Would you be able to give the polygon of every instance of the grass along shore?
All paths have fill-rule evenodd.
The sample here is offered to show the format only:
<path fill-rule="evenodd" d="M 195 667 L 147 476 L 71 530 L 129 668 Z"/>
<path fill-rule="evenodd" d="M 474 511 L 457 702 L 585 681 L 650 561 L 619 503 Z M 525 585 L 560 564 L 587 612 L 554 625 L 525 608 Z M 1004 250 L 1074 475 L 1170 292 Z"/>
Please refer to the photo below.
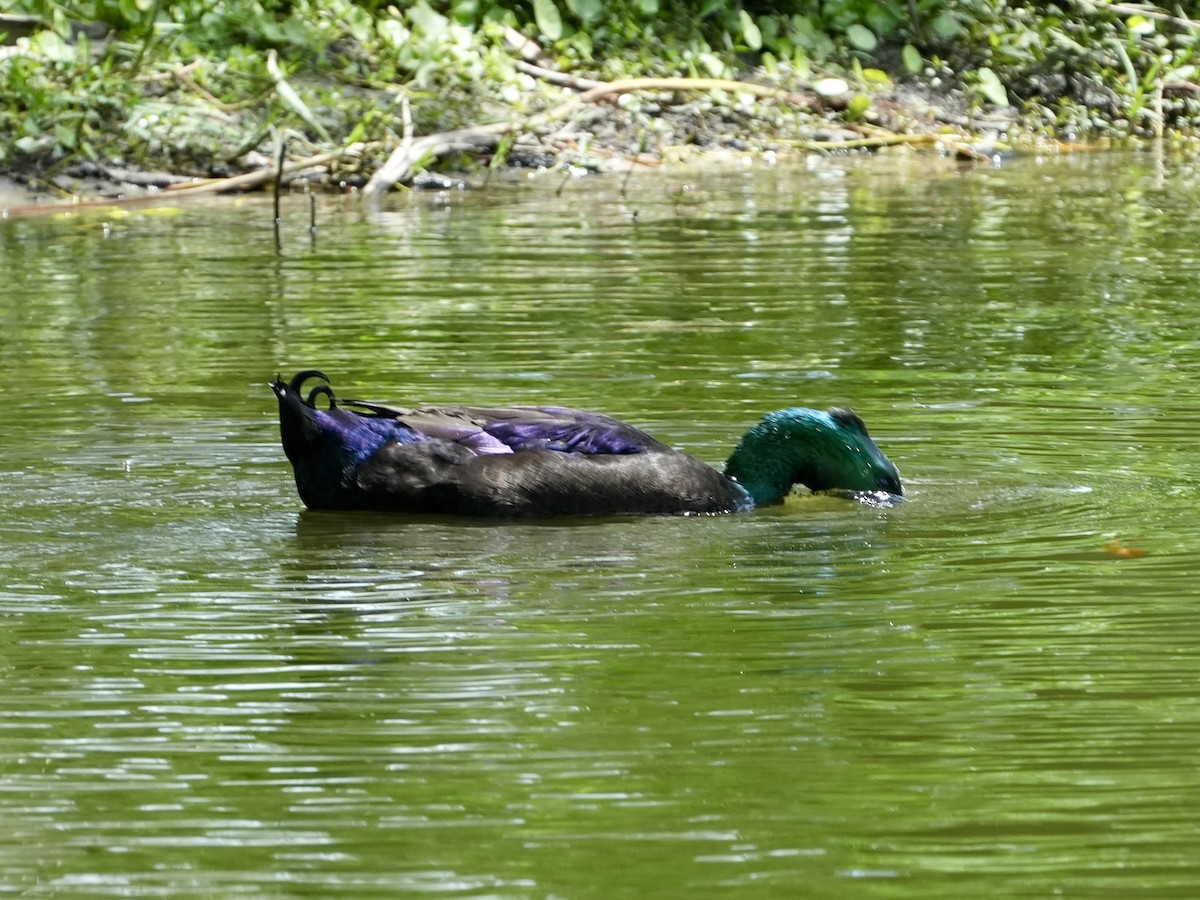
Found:
<path fill-rule="evenodd" d="M 880 5 L 850 1 L 821 4 L 825 20 L 780 6 L 760 16 L 743 8 L 646 0 L 604 8 L 579 0 L 537 0 L 530 8 L 461 3 L 437 10 L 424 2 L 405 5 L 228 2 L 212 4 L 100 0 L 73 6 L 39 3 L 36 10 L 1 16 L 0 171 L 24 187 L 63 196 L 123 194 L 140 190 L 249 191 L 297 178 L 372 198 L 440 171 L 474 174 L 499 166 L 620 170 L 720 151 L 737 154 L 849 153 L 902 148 L 982 160 L 1009 149 L 1055 152 L 1152 137 L 1189 146 L 1200 129 L 1200 86 L 1192 59 L 1200 44 L 1200 25 L 1177 11 L 1087 0 L 1015 10 L 983 0 L 908 3 L 909 18 L 880 19 Z"/>

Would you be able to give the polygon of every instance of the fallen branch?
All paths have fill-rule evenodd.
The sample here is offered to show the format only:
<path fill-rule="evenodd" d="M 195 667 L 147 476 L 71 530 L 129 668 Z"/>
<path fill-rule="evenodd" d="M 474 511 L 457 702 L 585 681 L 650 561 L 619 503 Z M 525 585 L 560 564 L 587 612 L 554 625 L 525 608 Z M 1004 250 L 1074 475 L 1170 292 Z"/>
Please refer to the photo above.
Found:
<path fill-rule="evenodd" d="M 1120 15 L 1137 16 L 1169 23 L 1195 32 L 1200 26 L 1196 21 L 1180 16 L 1172 15 L 1155 9 L 1121 3 L 1103 2 L 1096 0 L 1078 0 L 1082 5 L 1094 11 L 1110 11 Z"/>
<path fill-rule="evenodd" d="M 732 93 L 747 93 L 762 99 L 780 99 L 800 105 L 811 105 L 812 98 L 771 87 L 727 79 L 691 78 L 648 78 L 625 79 L 596 86 L 552 111 L 553 113 L 566 107 L 594 101 L 607 96 L 645 90 L 684 92 L 719 90 Z"/>
<path fill-rule="evenodd" d="M 375 172 L 364 188 L 364 196 L 373 197 L 378 193 L 385 192 L 397 182 L 410 178 L 416 162 L 420 157 L 413 154 L 414 134 L 410 102 L 406 94 L 400 96 L 402 124 L 403 129 L 401 142 L 382 167 Z"/>
<path fill-rule="evenodd" d="M 362 191 L 363 197 L 368 200 L 375 199 L 397 183 L 411 178 L 417 163 L 427 157 L 439 158 L 453 153 L 466 152 L 481 152 L 494 149 L 502 135 L 516 129 L 506 124 L 502 127 L 486 126 L 459 130 L 421 137 L 401 144 L 391 155 L 382 167 L 376 171 Z"/>
<path fill-rule="evenodd" d="M 273 164 L 253 171 L 225 178 L 190 182 L 166 187 L 162 193 L 177 194 L 181 193 L 194 194 L 223 193 L 252 190 L 263 186 L 276 177 L 277 167 Z M 348 155 L 358 155 L 366 146 L 360 142 L 341 149 L 294 161 L 283 165 L 281 171 L 282 175 L 292 174 L 302 170 L 326 165 Z"/>
<path fill-rule="evenodd" d="M 409 179 L 417 163 L 427 156 L 438 158 L 456 152 L 483 151 L 493 149 L 503 135 L 522 130 L 533 130 L 563 118 L 579 107 L 611 96 L 639 91 L 693 92 L 719 90 L 735 93 L 748 93 L 762 99 L 775 99 L 806 106 L 814 105 L 811 97 L 756 84 L 725 79 L 687 78 L 632 78 L 597 85 L 547 111 L 520 121 L 495 123 L 425 136 L 401 144 L 364 187 L 363 195 L 366 200 L 375 200 L 397 183 Z"/>
<path fill-rule="evenodd" d="M 182 195 L 188 196 L 238 192 L 260 188 L 278 177 L 329 164 L 347 155 L 357 155 L 365 149 L 366 145 L 359 143 L 341 149 L 284 164 L 280 170 L 274 163 L 256 170 L 225 178 L 182 182 L 168 185 L 155 192 L 137 196 L 50 204 L 37 204 L 0 210 L 0 219 L 74 213 L 82 211 L 109 208 L 119 209 L 164 202 L 164 198 Z"/>
<path fill-rule="evenodd" d="M 198 94 L 215 107 L 225 112 L 230 112 L 233 108 L 226 104 L 193 79 L 185 67 L 170 74 L 189 89 Z"/>
<path fill-rule="evenodd" d="M 515 69 L 549 83 L 577 90 L 585 91 L 601 85 L 603 82 L 576 76 L 546 67 L 542 48 L 534 41 L 512 27 L 506 27 L 504 34 L 506 43 L 522 57 L 514 62 Z"/>
<path fill-rule="evenodd" d="M 517 70 L 552 84 L 584 92 L 599 91 L 598 96 L 635 90 L 705 90 L 716 89 L 740 92 L 748 91 L 759 96 L 787 96 L 783 91 L 749 83 L 723 79 L 657 78 L 627 79 L 615 82 L 605 82 L 578 76 L 548 68 L 535 62 L 541 58 L 541 48 L 533 41 L 514 29 L 508 27 L 505 34 L 506 40 L 523 58 L 513 62 Z"/>
<path fill-rule="evenodd" d="M 532 62 L 542 56 L 542 48 L 534 41 L 510 26 L 506 26 L 504 32 L 505 42 L 527 62 Z"/>
<path fill-rule="evenodd" d="M 513 63 L 517 70 L 552 84 L 581 91 L 592 90 L 605 84 L 596 80 L 574 76 L 566 73 L 551 69 L 523 60 L 518 60 Z"/>

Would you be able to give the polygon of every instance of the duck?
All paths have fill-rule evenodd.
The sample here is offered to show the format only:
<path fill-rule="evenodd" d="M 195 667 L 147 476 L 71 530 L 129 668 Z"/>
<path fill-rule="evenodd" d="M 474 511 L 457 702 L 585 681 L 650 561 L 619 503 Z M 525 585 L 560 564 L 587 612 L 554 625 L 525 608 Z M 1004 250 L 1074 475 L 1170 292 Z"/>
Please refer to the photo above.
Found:
<path fill-rule="evenodd" d="M 742 513 L 782 502 L 797 483 L 813 491 L 900 498 L 904 491 L 897 468 L 872 440 L 862 419 L 848 408 L 823 411 L 797 406 L 768 413 L 745 433 L 720 471 L 620 420 L 598 412 L 553 406 L 403 408 L 370 401 L 340 399 L 321 370 L 305 369 L 286 382 L 280 374 L 270 385 L 278 400 L 281 439 L 303 505 L 312 510 L 362 510 L 500 518 Z"/>

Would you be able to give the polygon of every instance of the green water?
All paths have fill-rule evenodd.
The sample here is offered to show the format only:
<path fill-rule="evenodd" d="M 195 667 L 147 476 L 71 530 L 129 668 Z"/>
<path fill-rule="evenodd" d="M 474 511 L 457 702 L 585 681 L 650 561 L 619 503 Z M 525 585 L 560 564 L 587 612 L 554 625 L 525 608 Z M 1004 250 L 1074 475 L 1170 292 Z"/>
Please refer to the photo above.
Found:
<path fill-rule="evenodd" d="M 377 215 L 326 197 L 313 243 L 304 200 L 291 200 L 277 254 L 267 204 L 256 198 L 153 214 L 0 222 L 0 353 L 5 405 L 0 462 L 0 896 L 356 898 L 430 895 L 509 898 L 1114 896 L 1193 897 L 1200 888 L 1200 591 L 1195 576 L 1200 340 L 1200 168 L 1140 155 L 1009 161 L 996 170 L 938 161 L 816 161 L 804 168 L 638 176 L 628 187 L 599 178 L 559 186 L 558 175 L 454 195 L 399 197 Z M 910 502 L 883 510 L 812 496 L 741 517 L 489 524 L 302 512 L 280 447 L 269 378 L 316 365 L 346 394 L 396 402 L 560 403 L 606 410 L 716 464 L 761 412 L 786 405 L 853 405 L 905 477 Z M 1147 555 L 1114 556 L 1112 540 Z"/>

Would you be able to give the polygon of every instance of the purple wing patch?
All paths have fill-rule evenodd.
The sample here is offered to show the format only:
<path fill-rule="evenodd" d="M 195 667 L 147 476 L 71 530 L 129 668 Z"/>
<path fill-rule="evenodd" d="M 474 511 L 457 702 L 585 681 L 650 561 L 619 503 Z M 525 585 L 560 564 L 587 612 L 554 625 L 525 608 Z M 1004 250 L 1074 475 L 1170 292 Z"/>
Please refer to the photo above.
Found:
<path fill-rule="evenodd" d="M 370 410 L 373 415 L 390 419 L 413 432 L 415 440 L 426 439 L 451 441 L 479 455 L 494 455 L 525 451 L 545 450 L 588 455 L 621 455 L 670 450 L 667 446 L 642 431 L 611 417 L 599 413 L 556 406 L 497 408 L 453 407 L 418 409 L 403 409 L 358 401 L 344 401 Z"/>
<path fill-rule="evenodd" d="M 620 423 L 532 421 L 491 423 L 485 427 L 488 433 L 514 450 L 549 450 L 587 455 L 642 453 L 658 442 Z"/>

